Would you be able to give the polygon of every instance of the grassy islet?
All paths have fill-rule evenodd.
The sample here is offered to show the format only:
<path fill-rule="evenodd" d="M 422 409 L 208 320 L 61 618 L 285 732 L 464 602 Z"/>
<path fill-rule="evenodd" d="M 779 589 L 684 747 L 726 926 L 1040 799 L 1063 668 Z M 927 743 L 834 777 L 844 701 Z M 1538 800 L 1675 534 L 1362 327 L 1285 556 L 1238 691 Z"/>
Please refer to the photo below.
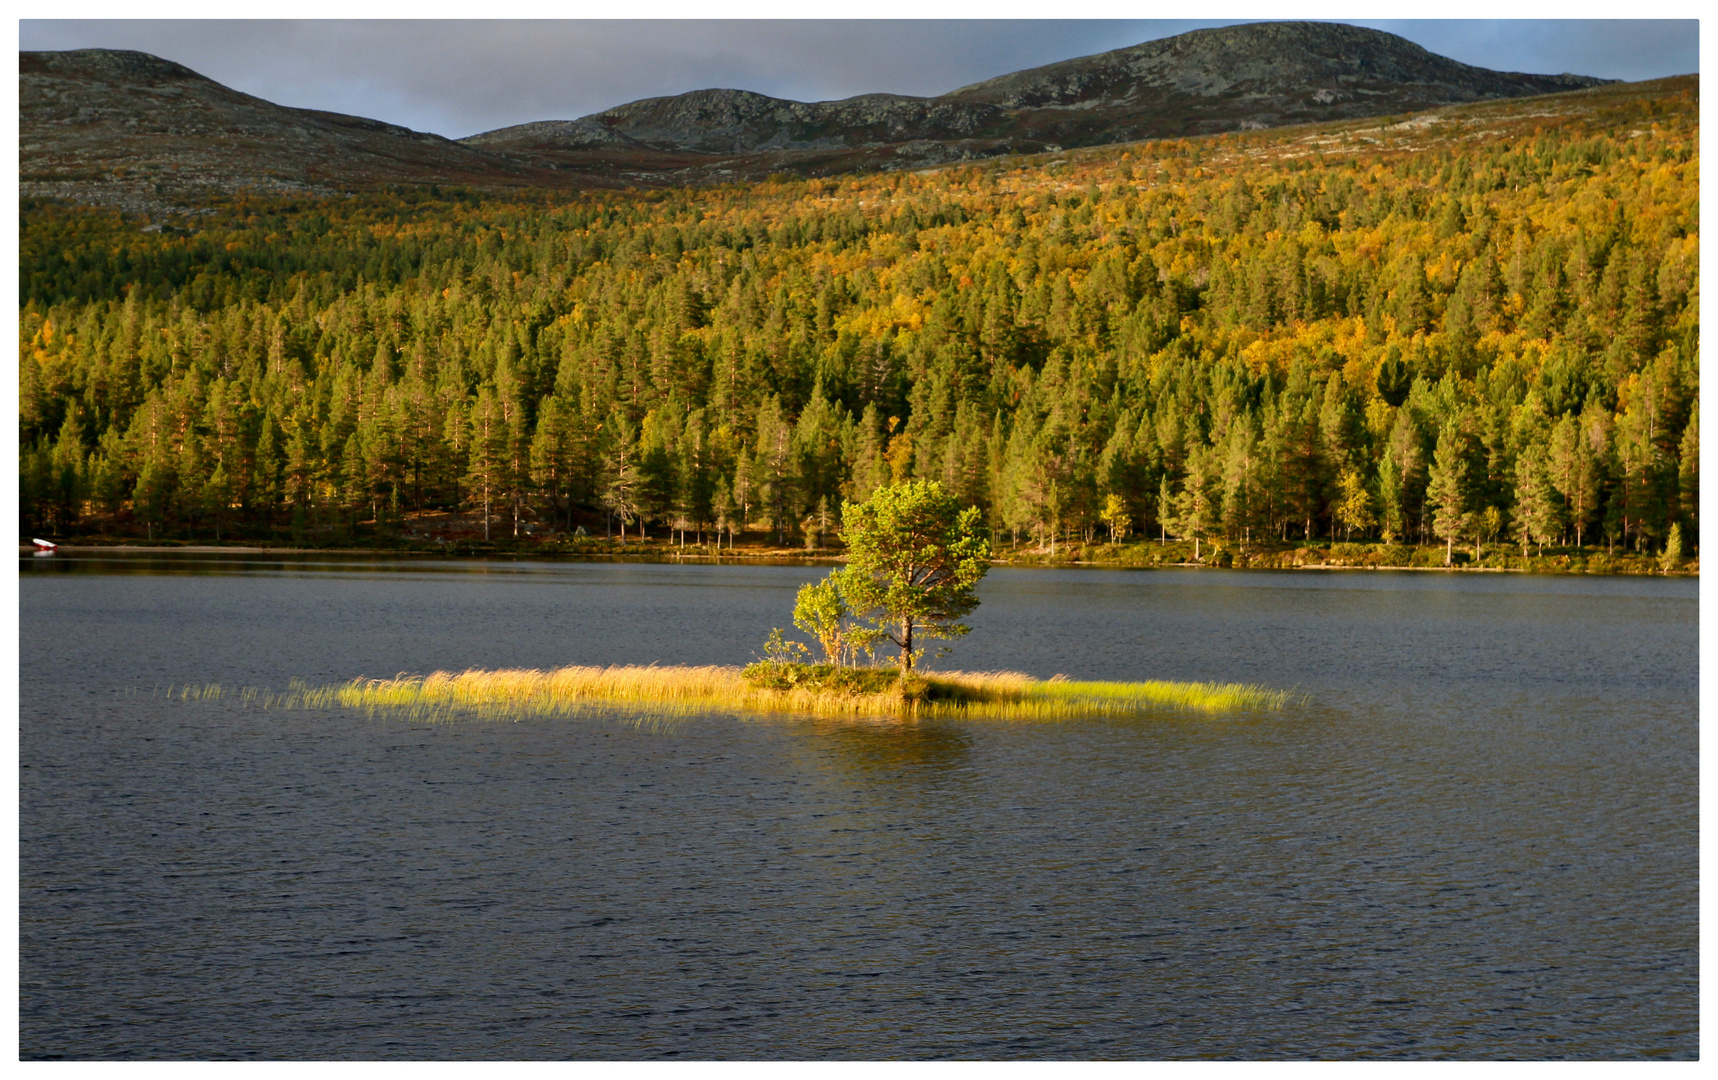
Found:
<path fill-rule="evenodd" d="M 1019 672 L 918 672 L 903 681 L 893 668 L 753 664 L 749 669 L 729 666 L 571 666 L 559 668 L 446 671 L 381 679 L 360 678 L 327 687 L 294 682 L 284 694 L 245 690 L 237 695 L 248 705 L 270 708 L 353 708 L 414 719 L 567 717 L 623 711 L 673 717 L 713 711 L 862 719 L 967 719 L 1044 722 L 1090 717 L 1134 717 L 1157 713 L 1220 715 L 1282 708 L 1292 694 L 1251 685 L 1160 681 L 1112 682 L 1037 679 Z M 208 700 L 226 696 L 216 684 L 169 692 L 186 699 Z"/>

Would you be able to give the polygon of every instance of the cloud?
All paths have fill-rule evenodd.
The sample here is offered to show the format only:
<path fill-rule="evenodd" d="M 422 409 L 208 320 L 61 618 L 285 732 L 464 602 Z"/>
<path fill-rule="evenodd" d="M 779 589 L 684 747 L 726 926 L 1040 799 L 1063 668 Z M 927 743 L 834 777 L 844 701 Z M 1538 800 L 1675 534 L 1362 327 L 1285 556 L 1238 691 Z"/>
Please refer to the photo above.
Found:
<path fill-rule="evenodd" d="M 1354 20 L 1359 24 L 1401 35 L 1430 50 L 1468 64 L 1500 70 L 1547 74 L 1571 73 L 1632 81 L 1699 72 L 1697 20 L 1377 20 Z"/>
<path fill-rule="evenodd" d="M 798 100 L 828 100 L 871 91 L 931 95 L 1008 72 L 1236 20 L 928 21 L 517 21 L 405 21 L 23 20 L 19 45 L 26 50 L 95 47 L 140 49 L 184 64 L 217 81 L 277 103 L 366 116 L 455 137 L 531 120 L 574 118 L 636 99 L 712 87 L 735 87 Z M 1463 62 L 1506 70 L 1577 73 L 1636 79 L 1698 70 L 1697 23 L 1654 21 L 1560 22 L 1359 21 L 1395 33 Z"/>

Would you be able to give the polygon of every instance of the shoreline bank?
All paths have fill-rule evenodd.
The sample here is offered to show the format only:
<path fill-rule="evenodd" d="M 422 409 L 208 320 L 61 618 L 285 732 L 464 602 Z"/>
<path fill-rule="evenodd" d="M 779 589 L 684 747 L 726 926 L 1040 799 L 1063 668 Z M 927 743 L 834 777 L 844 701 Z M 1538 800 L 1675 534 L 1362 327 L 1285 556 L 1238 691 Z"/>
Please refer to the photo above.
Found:
<path fill-rule="evenodd" d="M 1395 549 L 1386 553 L 1381 545 L 1331 545 L 1352 550 L 1332 553 L 1331 549 L 1301 548 L 1236 553 L 1224 550 L 1199 561 L 1176 557 L 1175 545 L 1153 545 L 1098 552 L 1111 557 L 1089 558 L 1051 556 L 1045 552 L 1000 552 L 992 556 L 993 566 L 1090 569 L 1263 570 L 1349 571 L 1356 570 L 1461 573 L 1520 573 L 1593 576 L 1656 576 L 1699 577 L 1699 560 L 1690 559 L 1673 569 L 1666 569 L 1658 556 L 1597 551 L 1524 558 L 1510 553 L 1489 553 L 1476 566 L 1464 551 L 1457 565 L 1428 564 L 1424 557 L 1428 551 L 1442 558 L 1442 548 Z M 836 565 L 845 561 L 844 553 L 831 549 L 748 547 L 715 551 L 650 541 L 626 545 L 629 551 L 610 544 L 523 548 L 455 545 L 444 548 L 363 546 L 306 547 L 259 544 L 127 543 L 99 544 L 71 542 L 59 545 L 51 554 L 20 543 L 20 556 L 123 554 L 332 555 L 469 560 L 633 561 L 642 563 L 775 564 Z"/>

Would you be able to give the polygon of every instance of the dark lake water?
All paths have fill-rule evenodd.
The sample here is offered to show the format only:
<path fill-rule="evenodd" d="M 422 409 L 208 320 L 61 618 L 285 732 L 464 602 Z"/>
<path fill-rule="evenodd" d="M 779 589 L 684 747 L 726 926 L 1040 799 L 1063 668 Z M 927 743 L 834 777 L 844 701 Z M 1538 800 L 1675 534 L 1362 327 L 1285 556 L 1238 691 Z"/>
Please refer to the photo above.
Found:
<path fill-rule="evenodd" d="M 1697 582 L 1684 580 L 1395 573 L 992 571 L 970 635 L 941 666 L 1104 678 L 1224 679 L 1300 688 L 1311 700 L 1264 717 L 901 726 L 711 715 L 662 726 L 606 719 L 417 724 L 349 711 L 267 711 L 160 697 L 155 688 L 189 683 L 272 688 L 443 668 L 748 661 L 819 568 L 197 556 L 98 559 L 64 555 L 21 561 L 19 1045 L 23 1058 L 1692 1058 L 1698 1055 Z"/>

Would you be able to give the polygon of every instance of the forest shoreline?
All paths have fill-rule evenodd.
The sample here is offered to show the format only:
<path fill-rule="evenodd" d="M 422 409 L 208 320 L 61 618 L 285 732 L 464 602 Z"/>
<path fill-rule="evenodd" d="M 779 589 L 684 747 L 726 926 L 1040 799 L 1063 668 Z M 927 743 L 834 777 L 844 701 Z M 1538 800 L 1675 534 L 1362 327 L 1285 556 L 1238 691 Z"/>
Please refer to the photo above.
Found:
<path fill-rule="evenodd" d="M 63 543 L 55 551 L 82 555 L 106 553 L 127 554 L 166 553 L 256 555 L 378 555 L 470 559 L 540 559 L 562 561 L 620 561 L 646 563 L 779 564 L 834 565 L 846 561 L 838 550 L 753 546 L 717 551 L 684 548 L 662 540 L 631 541 L 623 551 L 617 544 L 600 542 L 588 546 L 512 547 L 497 545 L 398 546 L 385 544 L 325 546 L 249 544 L 203 544 L 162 541 L 152 543 L 127 540 L 120 543 Z M 1519 573 L 1582 576 L 1650 576 L 1699 577 L 1699 562 L 1695 558 L 1667 570 L 1657 556 L 1624 554 L 1607 556 L 1600 550 L 1588 556 L 1545 556 L 1523 560 L 1517 555 L 1488 553 L 1478 566 L 1465 561 L 1470 552 L 1455 552 L 1463 561 L 1451 566 L 1372 561 L 1339 561 L 1365 558 L 1370 552 L 1340 554 L 1337 561 L 1308 561 L 1294 558 L 1307 548 L 1236 553 L 1219 548 L 1203 561 L 1129 558 L 1130 551 L 1115 552 L 1110 558 L 1067 558 L 1040 552 L 996 552 L 991 561 L 998 567 L 1026 568 L 1212 570 L 1402 571 L 1456 573 Z M 1430 552 L 1441 558 L 1441 548 L 1406 549 L 1421 557 Z M 32 545 L 20 543 L 20 555 L 34 553 Z M 1353 548 L 1377 548 L 1382 545 L 1341 545 Z"/>

